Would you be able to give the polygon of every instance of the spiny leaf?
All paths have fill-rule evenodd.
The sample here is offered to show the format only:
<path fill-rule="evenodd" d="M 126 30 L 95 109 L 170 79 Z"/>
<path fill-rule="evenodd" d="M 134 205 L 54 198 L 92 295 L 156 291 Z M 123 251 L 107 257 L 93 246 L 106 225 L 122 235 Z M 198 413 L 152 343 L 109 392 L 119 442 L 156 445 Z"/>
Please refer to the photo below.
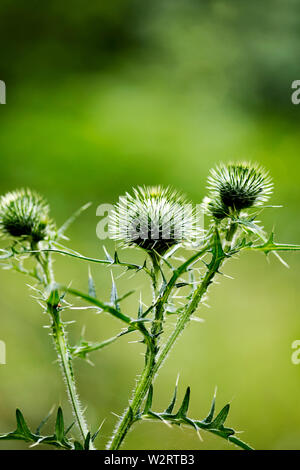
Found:
<path fill-rule="evenodd" d="M 91 438 L 91 436 L 90 432 L 88 432 L 85 439 L 84 446 L 84 450 L 89 450 L 90 446 Z"/>
<path fill-rule="evenodd" d="M 230 406 L 229 404 L 226 404 L 216 417 L 211 424 L 211 426 L 217 429 L 224 425 L 224 423 L 226 420 L 229 412 Z"/>
<path fill-rule="evenodd" d="M 185 417 L 188 410 L 190 398 L 190 387 L 187 387 L 187 389 L 182 403 L 181 406 L 176 415 L 176 417 Z"/>
<path fill-rule="evenodd" d="M 16 411 L 17 430 L 19 433 L 25 437 L 26 437 L 30 438 L 32 434 L 31 433 L 27 425 L 22 413 L 18 408 Z"/>
<path fill-rule="evenodd" d="M 104 311 L 107 312 L 123 321 L 124 322 L 128 324 L 132 322 L 132 319 L 126 315 L 120 312 L 111 306 L 104 303 L 94 298 L 75 289 L 68 288 L 62 286 L 61 288 L 65 290 L 69 293 L 71 294 L 79 297 L 93 305 L 97 306 Z"/>
<path fill-rule="evenodd" d="M 56 421 L 55 432 L 53 435 L 47 436 L 41 436 L 39 432 L 41 425 L 39 427 L 36 434 L 31 432 L 26 422 L 22 413 L 18 408 L 16 412 L 17 430 L 6 434 L 0 435 L 0 440 L 22 440 L 26 442 L 32 442 L 33 445 L 44 444 L 52 445 L 56 447 L 69 450 L 73 448 L 71 444 L 66 438 L 63 428 L 63 423 L 62 410 L 59 408 Z M 45 421 L 44 419 L 41 424 Z"/>
<path fill-rule="evenodd" d="M 115 341 L 122 336 L 137 330 L 132 324 L 128 329 L 122 331 L 115 336 L 101 342 L 89 342 L 82 339 L 79 344 L 70 348 L 73 357 L 79 357 L 85 359 L 88 354 L 94 351 L 99 350 L 107 346 Z"/>
<path fill-rule="evenodd" d="M 201 429 L 216 435 L 229 441 L 243 449 L 248 450 L 253 450 L 249 445 L 239 439 L 235 435 L 235 430 L 228 427 L 223 427 L 229 411 L 229 404 L 226 405 L 219 413 L 216 418 L 212 421 L 215 408 L 215 394 L 214 396 L 209 414 L 204 420 L 195 420 L 186 416 L 189 404 L 190 392 L 190 388 L 188 387 L 180 409 L 176 414 L 172 414 L 176 398 L 177 386 L 176 383 L 175 392 L 172 401 L 168 408 L 164 412 L 160 413 L 155 412 L 145 407 L 146 411 L 142 414 L 138 415 L 137 419 L 156 419 L 163 422 L 179 426 L 183 424 L 193 427 L 197 432 Z M 152 402 L 153 391 L 151 389 L 151 401 Z M 149 396 L 148 395 L 147 401 L 148 403 Z"/>
<path fill-rule="evenodd" d="M 260 251 L 262 251 L 267 254 L 272 251 L 300 251 L 300 245 L 292 244 L 279 244 L 274 242 L 274 233 L 272 233 L 269 238 L 264 244 L 248 246 L 245 248 Z"/>
<path fill-rule="evenodd" d="M 176 402 L 177 396 L 178 383 L 178 379 L 177 379 L 173 395 L 172 399 L 170 404 L 165 411 L 165 413 L 171 414 L 172 413 Z"/>
<path fill-rule="evenodd" d="M 254 450 L 253 448 L 243 441 L 234 436 L 229 436 L 228 439 L 231 442 L 244 450 Z"/>
<path fill-rule="evenodd" d="M 206 423 L 210 423 L 212 420 L 214 415 L 215 409 L 216 393 L 216 389 L 214 395 L 212 402 L 210 411 L 208 415 L 204 420 Z"/>

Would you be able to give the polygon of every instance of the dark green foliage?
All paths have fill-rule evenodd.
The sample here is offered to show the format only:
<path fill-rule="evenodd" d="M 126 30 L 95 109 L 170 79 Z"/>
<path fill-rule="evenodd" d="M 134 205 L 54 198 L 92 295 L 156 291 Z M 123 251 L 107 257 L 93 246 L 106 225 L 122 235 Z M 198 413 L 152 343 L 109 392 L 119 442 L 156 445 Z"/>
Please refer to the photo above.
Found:
<path fill-rule="evenodd" d="M 59 407 L 57 413 L 55 428 L 55 432 L 51 435 L 47 436 L 42 436 L 40 433 L 42 427 L 48 419 L 50 417 L 48 416 L 44 419 L 38 427 L 35 433 L 31 432 L 25 420 L 23 415 L 20 410 L 16 409 L 16 415 L 17 427 L 15 431 L 5 434 L 0 435 L 0 440 L 22 440 L 26 442 L 30 442 L 36 445 L 41 444 L 45 444 L 49 445 L 54 446 L 61 449 L 70 450 L 73 448 L 73 444 L 66 436 L 67 432 L 64 428 L 64 424 L 63 413 L 61 407 Z"/>
<path fill-rule="evenodd" d="M 99 259 L 83 256 L 60 245 L 58 241 L 72 222 L 87 206 L 83 207 L 62 226 L 51 239 L 39 236 L 32 227 L 7 249 L 2 251 L 1 260 L 7 260 L 7 266 L 32 277 L 38 282 L 38 288 L 33 287 L 38 294 L 38 301 L 50 316 L 52 333 L 72 405 L 75 421 L 65 430 L 62 409 L 58 409 L 54 433 L 49 436 L 41 436 L 40 432 L 49 415 L 40 424 L 34 434 L 30 431 L 21 412 L 17 410 L 17 429 L 13 432 L 0 436 L 2 440 L 15 439 L 38 444 L 43 443 L 64 449 L 87 450 L 94 449 L 94 442 L 102 426 L 93 434 L 89 431 L 77 392 L 72 361 L 74 357 L 88 360 L 91 352 L 100 350 L 118 340 L 121 336 L 134 332 L 139 335 L 139 342 L 146 347 L 144 369 L 139 377 L 132 397 L 107 446 L 111 450 L 119 449 L 132 424 L 140 420 L 155 420 L 179 426 L 187 425 L 198 431 L 203 430 L 214 434 L 244 449 L 252 449 L 237 437 L 235 430 L 225 425 L 230 408 L 228 403 L 215 415 L 215 395 L 208 415 L 203 420 L 193 419 L 188 416 L 190 400 L 189 386 L 178 409 L 174 411 L 177 398 L 177 383 L 170 403 L 163 412 L 153 412 L 153 381 L 177 339 L 191 319 L 196 319 L 197 310 L 215 279 L 222 274 L 220 270 L 226 260 L 245 250 L 261 251 L 266 254 L 273 252 L 279 258 L 277 251 L 300 251 L 300 245 L 275 244 L 273 232 L 268 238 L 256 218 L 257 212 L 248 213 L 243 211 L 263 204 L 271 192 L 271 184 L 268 176 L 256 166 L 244 164 L 220 166 L 210 177 L 210 196 L 204 204 L 213 218 L 208 229 L 192 248 L 193 254 L 185 261 L 174 256 L 178 243 L 191 241 L 196 233 L 193 226 L 193 212 L 188 212 L 187 219 L 182 219 L 181 209 L 185 200 L 177 194 L 161 188 L 146 188 L 135 190 L 133 196 L 127 195 L 129 199 L 129 220 L 123 201 L 117 206 L 112 220 L 114 238 L 145 249 L 153 264 L 149 270 L 146 261 L 141 265 L 120 261 L 117 251 L 112 257 L 104 247 L 105 259 Z M 152 284 L 153 300 L 149 306 L 144 306 L 141 297 L 136 312 L 136 319 L 126 313 L 122 301 L 135 291 L 130 291 L 120 296 L 112 273 L 110 296 L 107 302 L 98 299 L 94 280 L 89 268 L 87 294 L 76 289 L 56 284 L 52 271 L 51 256 L 54 252 L 83 261 L 114 267 L 124 267 L 134 275 L 142 270 Z M 98 313 L 104 312 L 121 321 L 125 327 L 116 335 L 106 340 L 91 342 L 82 337 L 77 345 L 70 347 L 62 313 L 72 305 L 64 298 L 68 294 L 77 297 L 96 309 Z M 154 243 L 146 238 L 136 239 L 131 238 L 130 226 L 136 216 L 141 214 L 146 236 L 154 223 L 158 238 Z M 173 224 L 182 224 L 182 237 L 163 240 L 161 223 L 171 219 Z M 176 318 L 171 333 L 162 342 L 167 314 Z M 80 440 L 71 440 L 66 437 L 75 422 L 81 435 Z M 27 270 L 22 263 L 29 257 L 33 257 L 37 265 L 31 270 Z M 36 242 L 41 240 L 45 242 L 40 250 Z"/>
<path fill-rule="evenodd" d="M 182 402 L 177 412 L 172 414 L 176 402 L 177 390 L 177 384 L 170 404 L 164 412 L 158 413 L 151 410 L 153 393 L 153 386 L 150 387 L 145 407 L 142 413 L 135 418 L 138 420 L 155 420 L 168 423 L 179 426 L 186 425 L 193 427 L 196 431 L 203 430 L 212 433 L 233 443 L 243 449 L 248 450 L 253 450 L 250 446 L 236 437 L 234 429 L 225 426 L 225 422 L 229 413 L 230 405 L 228 404 L 224 406 L 218 414 L 214 418 L 215 408 L 215 396 L 214 396 L 209 414 L 204 420 L 191 419 L 187 415 L 190 399 L 190 389 L 188 386 Z"/>

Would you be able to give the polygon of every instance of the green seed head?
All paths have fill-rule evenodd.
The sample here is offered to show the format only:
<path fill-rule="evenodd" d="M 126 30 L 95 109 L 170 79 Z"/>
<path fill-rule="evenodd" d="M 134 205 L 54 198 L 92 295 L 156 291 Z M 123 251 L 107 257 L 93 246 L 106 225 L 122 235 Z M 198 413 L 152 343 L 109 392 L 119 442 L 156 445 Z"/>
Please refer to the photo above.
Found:
<path fill-rule="evenodd" d="M 110 229 L 111 238 L 121 241 L 128 246 L 137 246 L 148 251 L 155 251 L 162 255 L 171 247 L 179 243 L 187 241 L 191 241 L 196 234 L 194 212 L 191 204 L 188 204 L 184 196 L 168 188 L 158 187 L 139 187 L 133 190 L 132 194 L 127 194 L 120 199 L 110 217 Z"/>
<path fill-rule="evenodd" d="M 38 194 L 28 189 L 23 189 L 10 192 L 0 198 L 0 229 L 3 235 L 9 236 L 15 238 L 21 238 L 36 242 L 46 239 L 53 225 L 49 217 L 49 207 L 44 199 Z"/>
<path fill-rule="evenodd" d="M 221 219 L 227 217 L 233 212 L 237 213 L 244 209 L 263 205 L 268 199 L 272 191 L 273 186 L 270 178 L 265 170 L 258 166 L 248 163 L 241 163 L 222 165 L 212 170 L 208 180 L 209 197 L 204 201 L 204 205 L 207 211 L 217 219 Z"/>

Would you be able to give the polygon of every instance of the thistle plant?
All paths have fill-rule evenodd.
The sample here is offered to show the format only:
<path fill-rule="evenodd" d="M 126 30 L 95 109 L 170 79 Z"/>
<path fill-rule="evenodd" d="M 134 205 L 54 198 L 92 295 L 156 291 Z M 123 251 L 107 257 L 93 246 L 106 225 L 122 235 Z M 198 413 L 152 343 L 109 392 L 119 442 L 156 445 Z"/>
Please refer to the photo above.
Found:
<path fill-rule="evenodd" d="M 49 237 L 52 227 L 52 223 L 49 217 L 49 207 L 45 200 L 38 194 L 27 189 L 8 193 L 0 199 L 0 229 L 2 234 L 18 239 L 26 240 L 33 244 L 37 243 Z"/>
<path fill-rule="evenodd" d="M 62 408 L 58 408 L 54 433 L 50 435 L 41 435 L 44 418 L 34 433 L 29 429 L 20 410 L 16 412 L 17 426 L 15 431 L 0 435 L 0 440 L 23 440 L 34 445 L 45 444 L 68 450 L 89 450 L 95 448 L 95 441 L 101 429 L 91 430 L 86 421 L 77 391 L 73 365 L 74 359 L 89 360 L 90 355 L 111 345 L 121 337 L 136 332 L 145 348 L 144 365 L 138 376 L 127 407 L 118 421 L 106 449 L 119 450 L 130 429 L 140 421 L 157 421 L 179 426 L 184 425 L 190 426 L 198 433 L 204 431 L 214 434 L 243 449 L 253 448 L 238 438 L 235 430 L 225 424 L 230 408 L 228 403 L 215 414 L 215 395 L 207 416 L 199 420 L 189 416 L 190 387 L 188 387 L 180 405 L 175 409 L 177 397 L 177 383 L 170 402 L 163 411 L 154 410 L 152 404 L 154 382 L 175 343 L 198 310 L 207 295 L 210 286 L 221 273 L 224 263 L 245 251 L 259 251 L 268 255 L 272 252 L 282 261 L 278 252 L 299 251 L 300 245 L 275 243 L 273 232 L 268 237 L 256 218 L 265 207 L 273 188 L 270 176 L 260 167 L 245 162 L 222 165 L 211 171 L 208 181 L 208 193 L 201 205 L 208 218 L 207 228 L 199 230 L 198 213 L 182 194 L 168 188 L 156 187 L 140 187 L 120 198 L 110 216 L 109 230 L 111 238 L 121 247 L 130 247 L 144 253 L 144 261 L 141 265 L 121 260 L 118 250 L 111 256 L 105 249 L 105 260 L 84 256 L 63 245 L 64 234 L 74 220 L 88 205 L 84 206 L 61 227 L 57 228 L 49 216 L 49 207 L 42 197 L 29 190 L 16 191 L 3 196 L 0 201 L 0 227 L 3 237 L 9 240 L 8 248 L 2 250 L 1 260 L 7 267 L 34 279 L 34 288 L 39 302 L 48 316 L 54 344 L 60 363 L 75 421 L 65 430 Z M 56 283 L 52 267 L 52 257 L 56 254 L 67 255 L 79 261 L 122 269 L 138 276 L 143 273 L 149 281 L 153 295 L 151 304 L 147 306 L 140 300 L 136 308 L 136 313 L 123 311 L 122 302 L 132 291 L 119 296 L 113 277 L 110 298 L 106 301 L 97 298 L 94 280 L 89 270 L 87 293 Z M 117 319 L 123 327 L 116 336 L 93 343 L 82 338 L 78 344 L 69 344 L 66 324 L 62 318 L 73 297 L 82 299 L 90 306 Z M 28 258 L 35 261 L 33 269 L 26 267 Z M 170 317 L 176 320 L 169 335 Z M 69 434 L 74 423 L 73 434 Z"/>

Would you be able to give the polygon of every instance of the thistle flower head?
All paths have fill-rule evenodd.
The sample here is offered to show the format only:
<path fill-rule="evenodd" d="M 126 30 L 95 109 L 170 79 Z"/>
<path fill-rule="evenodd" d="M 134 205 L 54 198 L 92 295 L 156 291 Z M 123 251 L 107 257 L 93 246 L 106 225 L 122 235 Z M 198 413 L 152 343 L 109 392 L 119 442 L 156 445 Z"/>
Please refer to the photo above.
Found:
<path fill-rule="evenodd" d="M 268 199 L 272 191 L 273 186 L 270 178 L 263 168 L 253 164 L 242 162 L 244 163 L 231 163 L 227 165 L 222 165 L 212 170 L 208 180 L 209 197 L 204 202 L 206 210 L 212 214 L 217 219 L 221 219 L 226 217 L 233 212 L 238 212 L 244 209 L 263 205 Z"/>
<path fill-rule="evenodd" d="M 51 227 L 53 227 L 52 223 L 49 218 L 49 208 L 43 197 L 36 193 L 28 189 L 21 189 L 3 195 L 0 199 L 0 229 L 3 234 L 16 238 L 20 238 L 38 242 L 46 238 Z"/>
<path fill-rule="evenodd" d="M 139 187 L 133 190 L 132 194 L 127 194 L 123 197 L 121 197 L 110 217 L 110 225 L 109 230 L 112 239 L 121 241 L 128 246 L 138 246 L 148 251 L 154 250 L 161 255 L 162 255 L 171 247 L 181 242 L 190 241 L 193 239 L 196 233 L 194 216 L 194 212 L 191 204 L 188 204 L 184 196 L 179 193 L 168 188 L 158 187 Z"/>

